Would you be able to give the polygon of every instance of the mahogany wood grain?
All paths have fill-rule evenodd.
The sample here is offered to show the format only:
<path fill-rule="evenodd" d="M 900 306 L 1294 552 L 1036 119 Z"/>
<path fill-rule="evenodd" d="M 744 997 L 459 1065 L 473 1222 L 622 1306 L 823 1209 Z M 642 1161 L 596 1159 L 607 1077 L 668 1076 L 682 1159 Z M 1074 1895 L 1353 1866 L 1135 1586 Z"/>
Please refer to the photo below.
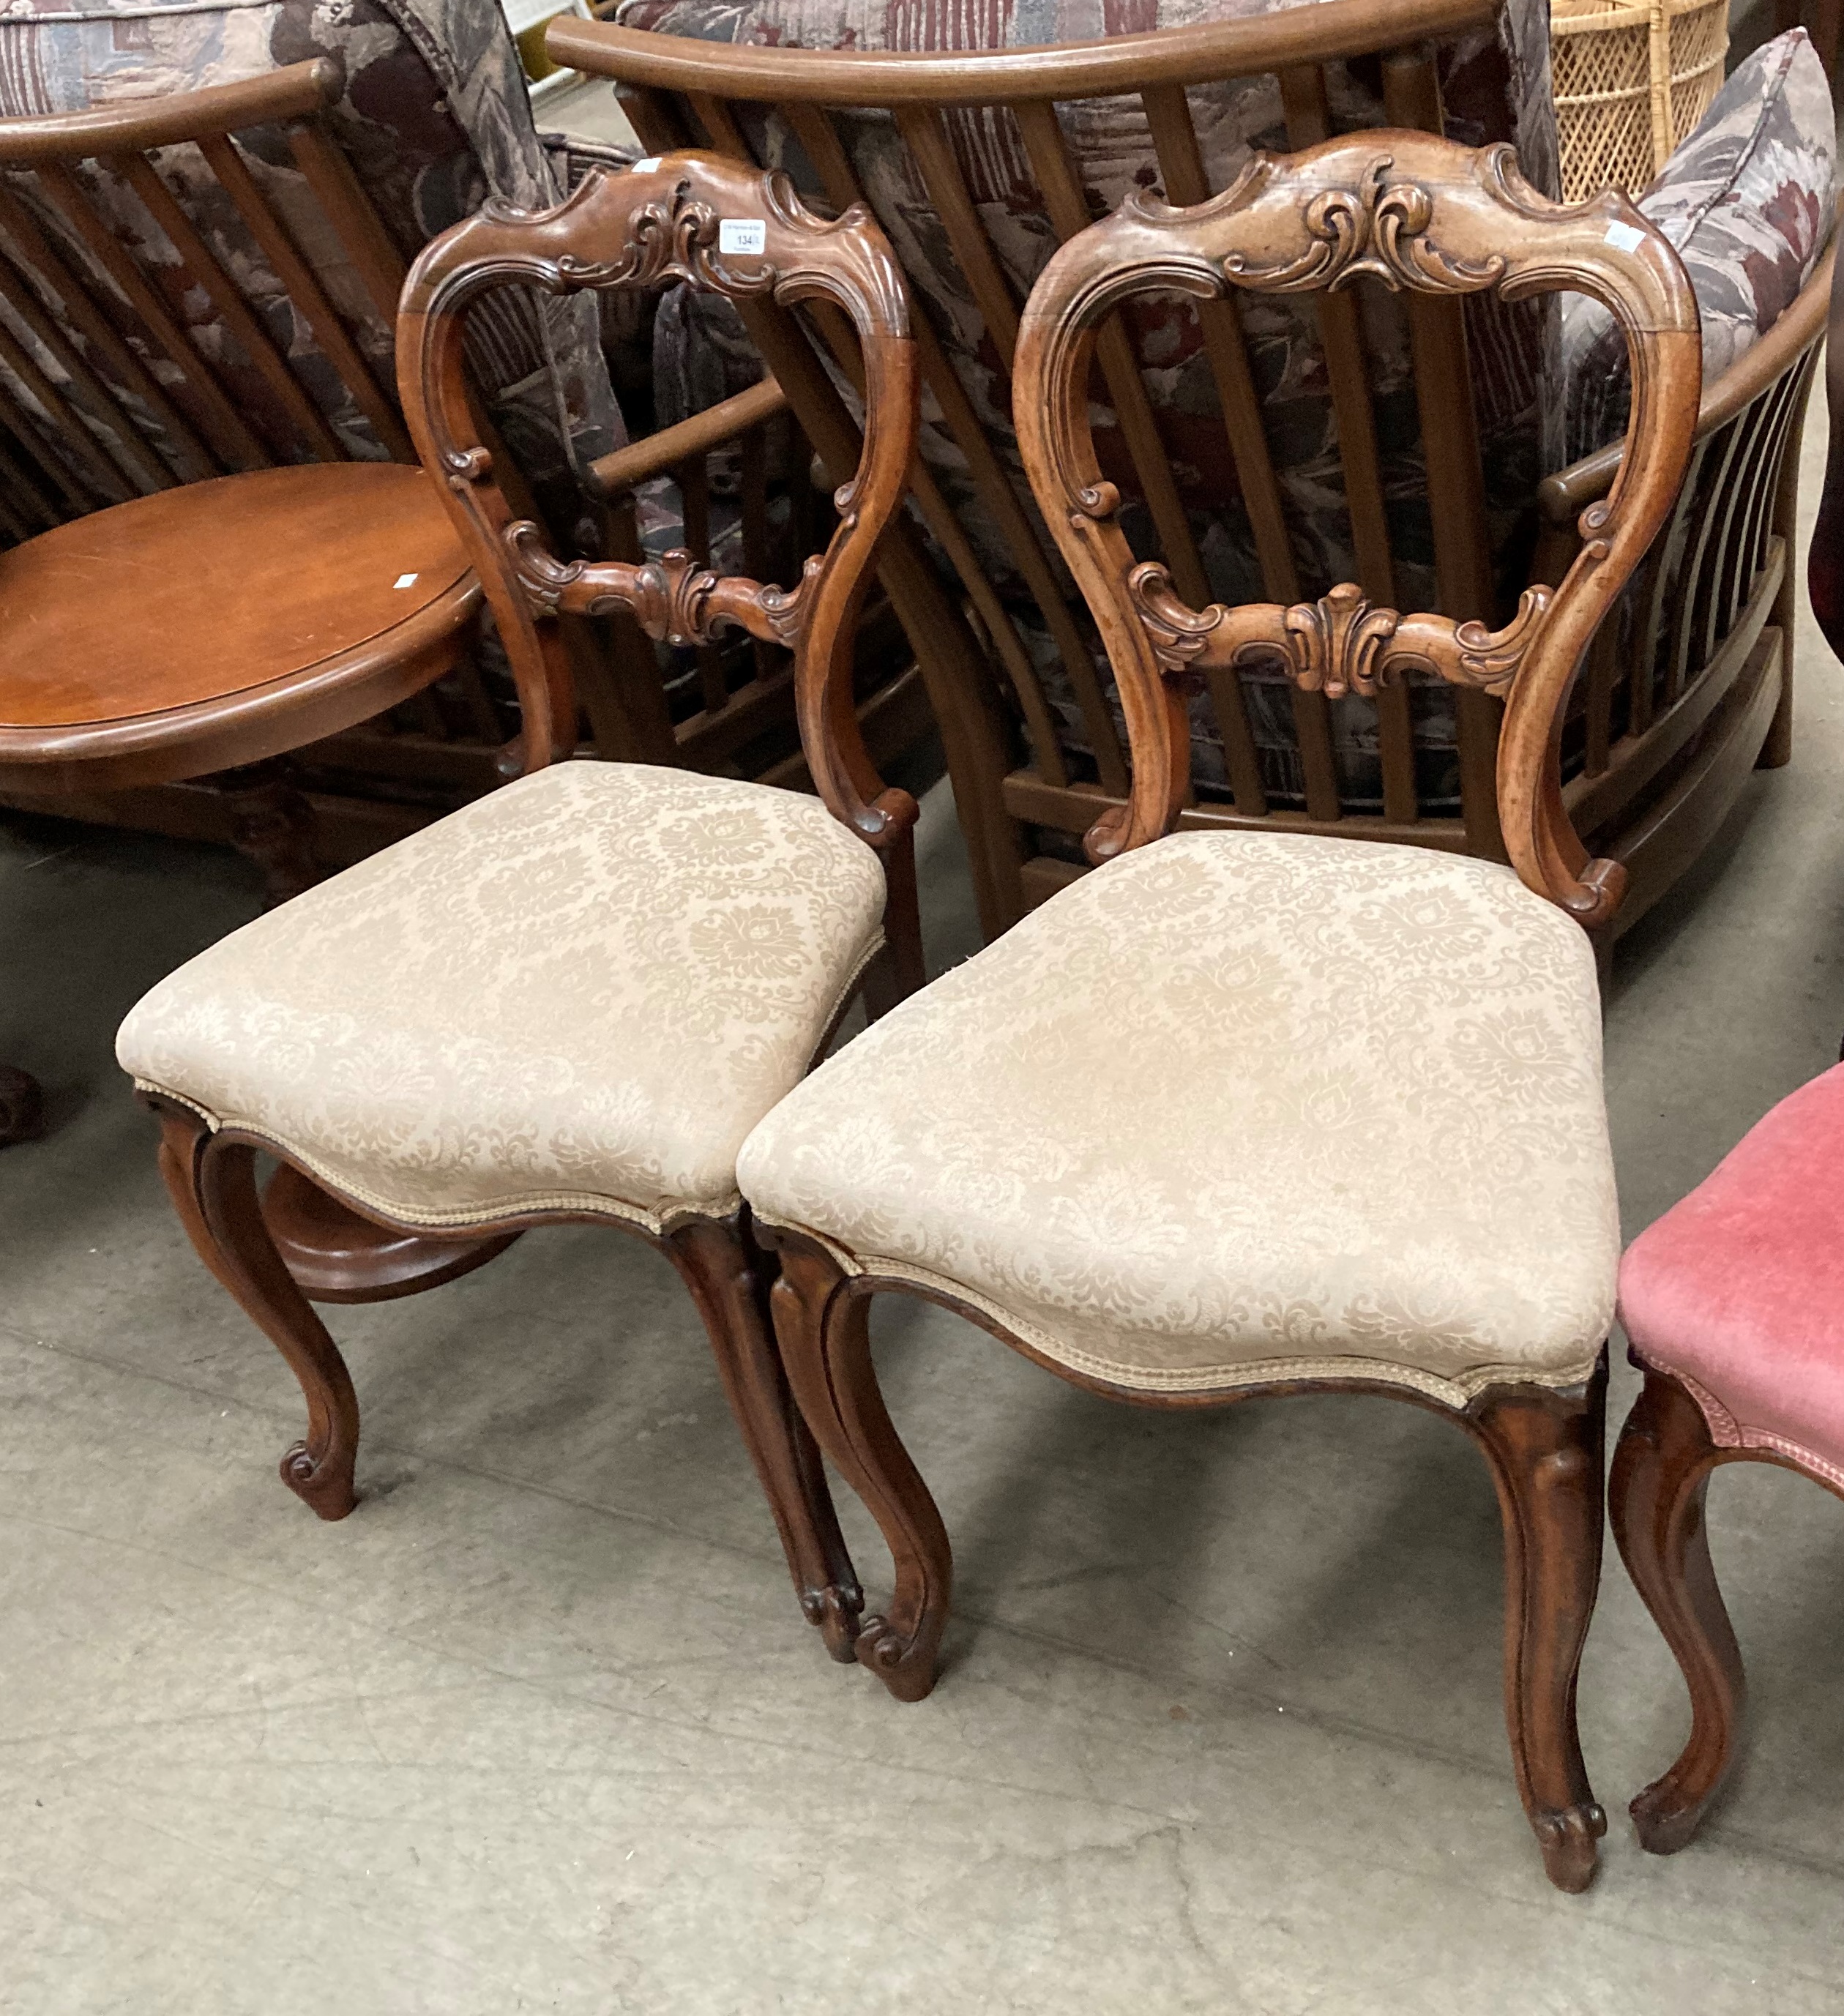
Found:
<path fill-rule="evenodd" d="M 621 79 L 657 93 L 711 92 L 755 102 L 879 106 L 925 103 L 950 106 L 1119 95 L 1149 87 L 1267 74 L 1288 67 L 1372 53 L 1424 38 L 1437 39 L 1493 25 L 1490 0 L 1322 0 L 1313 7 L 1180 28 L 991 52 L 859 52 L 703 43 L 563 16 L 546 28 L 546 52 L 560 64 Z"/>
<path fill-rule="evenodd" d="M 697 1220 L 660 1237 L 619 1220 L 603 1219 L 662 1251 L 681 1275 L 704 1321 L 729 1403 L 773 1514 L 803 1613 L 820 1631 L 831 1656 L 848 1662 L 863 1598 L 838 1527 L 812 1436 L 793 1404 L 766 1312 L 769 1276 L 745 1213 Z M 275 1147 L 228 1126 L 212 1131 L 192 1109 L 153 1093 L 142 1096 L 161 1121 L 160 1168 L 177 1212 L 202 1262 L 280 1351 L 300 1384 L 308 1409 L 307 1434 L 283 1452 L 281 1479 L 324 1521 L 344 1519 L 355 1508 L 360 1414 L 350 1374 L 335 1342 L 277 1249 L 257 1193 L 254 1157 Z M 481 1229 L 459 1232 L 402 1224 L 335 1190 L 331 1201 L 380 1231 L 462 1255 L 452 1273 L 466 1272 Z M 580 1214 L 533 1211 L 490 1227 L 499 1250 L 535 1225 L 580 1222 Z M 427 1271 L 414 1284 L 320 1298 L 376 1301 L 434 1284 Z M 283 1168 L 304 1185 L 311 1180 L 283 1154 Z"/>
<path fill-rule="evenodd" d="M 612 497 L 727 441 L 787 409 L 787 398 L 771 375 L 750 387 L 684 420 L 595 459 L 588 473 L 591 486 L 603 496 Z"/>
<path fill-rule="evenodd" d="M 521 214 L 493 201 L 423 250 L 405 283 L 398 330 L 398 378 L 407 418 L 424 466 L 442 473 L 446 505 L 482 581 L 520 693 L 525 766 L 553 761 L 574 743 L 574 708 L 555 616 L 629 611 L 650 635 L 679 645 L 706 643 L 725 625 L 791 648 L 802 747 L 821 797 L 841 822 L 876 845 L 906 844 L 917 810 L 908 793 L 883 790 L 865 751 L 852 693 L 853 635 L 873 563 L 904 492 L 917 433 L 917 366 L 905 286 L 883 233 L 863 211 L 827 221 L 804 207 L 784 175 L 762 175 L 715 154 L 685 151 L 618 175 L 596 169 L 554 210 Z M 494 455 L 481 443 L 463 375 L 462 311 L 487 290 L 521 282 L 556 295 L 620 286 L 654 286 L 675 279 L 743 301 L 828 302 L 848 315 L 863 352 L 866 391 L 863 451 L 856 472 L 837 495 L 838 529 L 792 591 L 713 574 L 683 550 L 646 563 L 556 561 L 531 520 L 516 518 L 494 475 Z M 726 251 L 719 242 L 722 223 L 754 233 L 753 250 Z"/>
<path fill-rule="evenodd" d="M 66 765 L 110 756 L 117 725 L 175 711 L 193 718 L 202 707 L 270 688 L 370 645 L 382 661 L 393 634 L 430 609 L 452 610 L 458 621 L 478 602 L 466 553 L 434 484 L 421 469 L 375 463 L 304 465 L 182 486 L 77 520 L 0 556 L 0 625 L 9 642 L 0 686 L 0 776 L 12 762 Z"/>
<path fill-rule="evenodd" d="M 292 1165 L 283 1163 L 262 1192 L 261 1211 L 272 1242 L 307 1300 L 315 1303 L 355 1304 L 395 1299 L 439 1286 L 470 1272 L 502 1253 L 519 1235 L 515 1232 L 474 1240 L 434 1240 L 423 1231 L 408 1232 L 358 1215 Z"/>

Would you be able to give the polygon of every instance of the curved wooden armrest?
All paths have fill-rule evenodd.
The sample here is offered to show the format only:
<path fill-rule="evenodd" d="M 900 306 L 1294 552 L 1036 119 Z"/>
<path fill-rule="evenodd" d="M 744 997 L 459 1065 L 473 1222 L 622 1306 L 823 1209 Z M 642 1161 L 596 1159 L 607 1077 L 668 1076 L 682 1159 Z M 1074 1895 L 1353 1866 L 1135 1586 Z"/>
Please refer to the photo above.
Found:
<path fill-rule="evenodd" d="M 1731 419 L 1795 363 L 1824 333 L 1838 247 L 1835 236 L 1794 301 L 1750 350 L 1703 390 L 1693 439 L 1699 441 Z M 1624 441 L 1601 448 L 1544 479 L 1537 489 L 1540 509 L 1547 523 L 1565 525 L 1609 491 L 1625 453 Z"/>
<path fill-rule="evenodd" d="M 1189 730 L 1182 685 L 1186 666 L 1270 655 L 1297 684 L 1334 693 L 1370 690 L 1407 663 L 1508 697 L 1496 761 L 1499 815 L 1511 860 L 1526 884 L 1592 926 L 1610 916 L 1625 883 L 1617 864 L 1590 861 L 1562 807 L 1558 762 L 1564 703 L 1584 650 L 1671 508 L 1688 460 L 1701 378 L 1695 300 L 1681 264 L 1664 235 L 1612 193 L 1572 208 L 1550 202 L 1524 181 L 1508 146 L 1471 150 L 1427 133 L 1388 131 L 1343 136 L 1287 157 L 1257 154 L 1231 189 L 1184 210 L 1140 195 L 1063 245 L 1040 275 L 1024 312 L 1014 370 L 1014 414 L 1025 464 L 1046 518 L 1101 628 L 1115 672 L 1135 757 L 1130 798 L 1092 828 L 1086 844 L 1097 859 L 1167 832 L 1188 787 Z M 1156 290 L 1216 298 L 1235 288 L 1266 293 L 1333 291 L 1362 275 L 1394 290 L 1449 296 L 1495 290 L 1510 300 L 1571 286 L 1604 301 L 1626 334 L 1635 388 L 1624 457 L 1608 495 L 1582 515 L 1583 549 L 1556 589 L 1532 589 L 1505 630 L 1375 607 L 1350 583 L 1313 603 L 1187 610 L 1160 570 L 1137 567 L 1116 521 L 1119 493 L 1100 476 L 1087 409 L 1088 358 L 1102 319 L 1132 296 Z"/>
<path fill-rule="evenodd" d="M 310 116 L 336 103 L 342 90 L 342 72 L 333 61 L 322 56 L 297 63 L 267 74 L 160 97 L 128 99 L 72 111 L 7 117 L 0 160 L 13 165 L 133 153 L 241 131 L 267 121 Z"/>
<path fill-rule="evenodd" d="M 906 794 L 885 794 L 863 748 L 851 694 L 851 651 L 855 615 L 879 540 L 900 504 L 917 430 L 917 369 L 906 295 L 898 265 L 879 227 L 861 205 L 830 221 L 805 210 L 785 175 L 761 173 L 712 153 L 684 152 L 640 162 L 627 172 L 592 169 L 564 203 L 549 211 L 520 213 L 495 200 L 424 249 L 405 282 L 398 328 L 397 368 L 405 416 L 423 463 L 438 479 L 476 563 L 513 668 L 524 714 L 520 763 L 528 770 L 568 753 L 574 741 L 574 709 L 562 643 L 552 619 L 560 611 L 630 611 L 655 637 L 701 640 L 717 623 L 733 622 L 794 650 L 797 709 L 809 771 L 834 814 L 873 841 L 914 814 Z M 809 560 L 801 583 L 792 592 L 702 571 L 682 552 L 646 563 L 558 562 L 530 520 L 515 520 L 493 476 L 492 455 L 478 441 L 463 374 L 463 313 L 490 289 L 522 283 L 555 294 L 676 280 L 735 297 L 766 297 L 781 304 L 824 297 L 848 314 L 861 339 L 866 369 L 866 420 L 860 464 L 834 499 L 841 521 L 824 554 Z M 760 387 L 741 398 L 766 413 L 780 393 Z"/>
<path fill-rule="evenodd" d="M 769 104 L 948 106 L 1079 99 L 1213 78 L 1261 76 L 1493 28 L 1496 10 L 1490 0 L 1318 0 L 1318 5 L 1078 41 L 1014 46 L 996 51 L 862 51 L 724 42 L 619 27 L 612 21 L 556 15 L 546 30 L 546 52 L 556 63 L 656 91 L 709 92 L 719 76 L 727 95 Z"/>
<path fill-rule="evenodd" d="M 683 420 L 592 460 L 585 473 L 586 484 L 600 499 L 608 499 L 732 439 L 786 409 L 788 401 L 776 380 L 770 375 L 754 386 Z"/>

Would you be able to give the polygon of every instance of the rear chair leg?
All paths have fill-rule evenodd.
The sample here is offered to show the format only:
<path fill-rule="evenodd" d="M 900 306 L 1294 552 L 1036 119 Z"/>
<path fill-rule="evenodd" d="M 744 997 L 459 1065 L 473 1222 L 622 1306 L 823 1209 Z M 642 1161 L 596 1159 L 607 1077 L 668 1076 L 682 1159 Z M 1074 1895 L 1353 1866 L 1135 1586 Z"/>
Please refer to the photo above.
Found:
<path fill-rule="evenodd" d="M 728 1402 L 771 1508 L 803 1612 L 820 1631 L 830 1655 L 841 1663 L 852 1664 L 863 1597 L 837 1523 L 819 1449 L 794 1402 L 775 1341 L 768 1309 L 769 1283 L 775 1262 L 755 1246 L 745 1211 L 729 1219 L 694 1221 L 667 1235 L 664 1248 L 684 1280 L 705 1325 Z"/>
<path fill-rule="evenodd" d="M 213 1133 L 200 1117 L 180 1104 L 149 1096 L 163 1127 L 159 1163 L 176 1211 L 200 1258 L 215 1277 L 278 1348 L 300 1382 L 308 1409 L 308 1437 L 286 1450 L 279 1464 L 282 1480 L 324 1520 L 343 1519 L 356 1503 L 353 1479 L 359 1427 L 358 1409 L 349 1374 L 336 1345 L 277 1254 L 263 1219 L 256 1179 L 254 1147 Z"/>
<path fill-rule="evenodd" d="M 897 1587 L 888 1614 L 865 1618 L 856 1639 L 855 1654 L 898 1699 L 912 1701 L 925 1697 L 935 1683 L 937 1651 L 948 1613 L 953 1575 L 949 1540 L 933 1499 L 893 1429 L 876 1381 L 868 1337 L 869 1298 L 849 1293 L 846 1276 L 824 1248 L 794 1233 L 775 1234 L 782 1269 L 772 1294 L 776 1332 L 794 1394 L 818 1441 L 875 1517 L 893 1556 Z"/>
<path fill-rule="evenodd" d="M 1642 1846 L 1656 1854 L 1673 1853 L 1689 1842 L 1731 1766 L 1746 1689 L 1741 1656 L 1711 1562 L 1704 1515 L 1708 1479 L 1723 1454 L 1712 1441 L 1702 1409 L 1677 1380 L 1648 1366 L 1644 1388 L 1626 1420 L 1616 1449 L 1610 1486 L 1610 1510 L 1616 1543 L 1631 1578 L 1679 1663 L 1691 1695 L 1693 1726 L 1684 1751 L 1669 1770 L 1634 1798 L 1630 1809 Z"/>
<path fill-rule="evenodd" d="M 1598 1587 L 1602 1543 L 1605 1359 L 1582 1387 L 1561 1391 L 1528 1387 L 1482 1396 L 1468 1412 L 1493 1466 L 1505 1540 L 1505 1707 L 1517 1785 L 1552 1883 L 1566 1892 L 1583 1891 L 1593 1880 L 1606 1820 L 1587 1780 L 1576 1726 L 1576 1677 Z"/>

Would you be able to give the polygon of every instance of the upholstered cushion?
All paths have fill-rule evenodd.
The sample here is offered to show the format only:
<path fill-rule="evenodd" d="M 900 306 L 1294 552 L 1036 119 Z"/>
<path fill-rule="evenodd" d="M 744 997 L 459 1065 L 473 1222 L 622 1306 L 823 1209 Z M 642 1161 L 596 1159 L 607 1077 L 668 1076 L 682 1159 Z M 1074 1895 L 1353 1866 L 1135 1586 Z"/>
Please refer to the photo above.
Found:
<path fill-rule="evenodd" d="M 1706 387 L 1746 353 L 1796 297 L 1830 236 L 1835 203 L 1837 152 L 1835 116 L 1824 69 L 1804 29 L 1793 29 L 1756 51 L 1729 77 L 1697 129 L 1674 153 L 1658 178 L 1637 200 L 1637 207 L 1665 232 L 1682 257 L 1698 297 Z M 1563 308 L 1563 358 L 1571 459 L 1619 439 L 1626 423 L 1630 394 L 1626 347 L 1606 308 L 1583 296 L 1568 296 Z"/>
<path fill-rule="evenodd" d="M 1830 1070 L 1781 1102 L 1752 1129 L 1705 1181 L 1633 1242 L 1619 1267 L 1619 1313 L 1630 1342 L 1644 1360 L 1680 1376 L 1695 1391 L 1719 1445 L 1772 1449 L 1800 1460 L 1844 1489 L 1844 1065 Z"/>
<path fill-rule="evenodd" d="M 1001 1319 L 1050 1359 L 1122 1387 L 1176 1391 L 1284 1378 L 1356 1376 L 1399 1383 L 1453 1404 L 1507 1377 L 1565 1385 L 1588 1373 L 1611 1323 L 1619 1234 L 1601 1090 L 1598 1001 L 1592 950 L 1578 927 L 1497 866 L 1419 849 L 1307 836 L 1181 834 L 1121 859 L 1068 887 L 994 945 L 887 1016 L 795 1089 L 751 1135 L 737 1163 L 740 1184 L 761 1216 L 819 1233 L 859 1268 L 942 1287 Z"/>
<path fill-rule="evenodd" d="M 661 768 L 570 762 L 513 784 L 334 878 L 230 936 L 161 982 L 131 1012 L 117 1038 L 120 1061 L 136 1079 L 279 1146 L 346 1193 L 414 1223 L 463 1224 L 527 1208 L 601 1212 L 659 1227 L 679 1215 L 735 1208 L 735 1152 L 751 1127 L 801 1076 L 881 935 L 883 871 L 871 851 L 805 795 Z"/>

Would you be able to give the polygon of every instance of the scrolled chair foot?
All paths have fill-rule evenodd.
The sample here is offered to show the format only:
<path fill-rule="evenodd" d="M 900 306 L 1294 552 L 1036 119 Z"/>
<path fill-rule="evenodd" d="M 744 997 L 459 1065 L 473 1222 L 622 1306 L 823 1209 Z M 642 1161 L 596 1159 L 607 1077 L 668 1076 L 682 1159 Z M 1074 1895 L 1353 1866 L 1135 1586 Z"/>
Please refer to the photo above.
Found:
<path fill-rule="evenodd" d="M 819 1631 L 830 1657 L 837 1664 L 851 1665 L 858 1659 L 857 1646 L 862 1628 L 860 1618 L 864 1600 L 863 1592 L 854 1585 L 844 1589 L 834 1584 L 821 1589 L 807 1591 L 801 1598 L 801 1607 L 809 1622 Z"/>
<path fill-rule="evenodd" d="M 924 1629 L 906 1634 L 883 1615 L 865 1618 L 856 1637 L 855 1656 L 859 1662 L 876 1675 L 895 1699 L 906 1702 L 920 1701 L 932 1691 L 937 1676 L 937 1643 L 938 1633 Z"/>
<path fill-rule="evenodd" d="M 354 1482 L 355 1450 L 351 1448 L 328 1449 L 316 1456 L 306 1442 L 297 1442 L 284 1451 L 279 1466 L 281 1479 L 322 1520 L 330 1522 L 345 1518 L 358 1503 Z"/>
<path fill-rule="evenodd" d="M 1536 1816 L 1532 1822 L 1549 1879 L 1556 1888 L 1570 1894 L 1578 1894 L 1589 1888 L 1597 1868 L 1597 1841 L 1606 1834 L 1608 1822 L 1604 1811 L 1598 1803 L 1588 1802 L 1559 1812 Z"/>
<path fill-rule="evenodd" d="M 1663 1856 L 1676 1854 L 1691 1842 L 1701 1823 L 1710 1798 L 1687 1797 L 1670 1773 L 1640 1791 L 1630 1803 L 1629 1812 L 1641 1847 L 1651 1854 Z"/>

